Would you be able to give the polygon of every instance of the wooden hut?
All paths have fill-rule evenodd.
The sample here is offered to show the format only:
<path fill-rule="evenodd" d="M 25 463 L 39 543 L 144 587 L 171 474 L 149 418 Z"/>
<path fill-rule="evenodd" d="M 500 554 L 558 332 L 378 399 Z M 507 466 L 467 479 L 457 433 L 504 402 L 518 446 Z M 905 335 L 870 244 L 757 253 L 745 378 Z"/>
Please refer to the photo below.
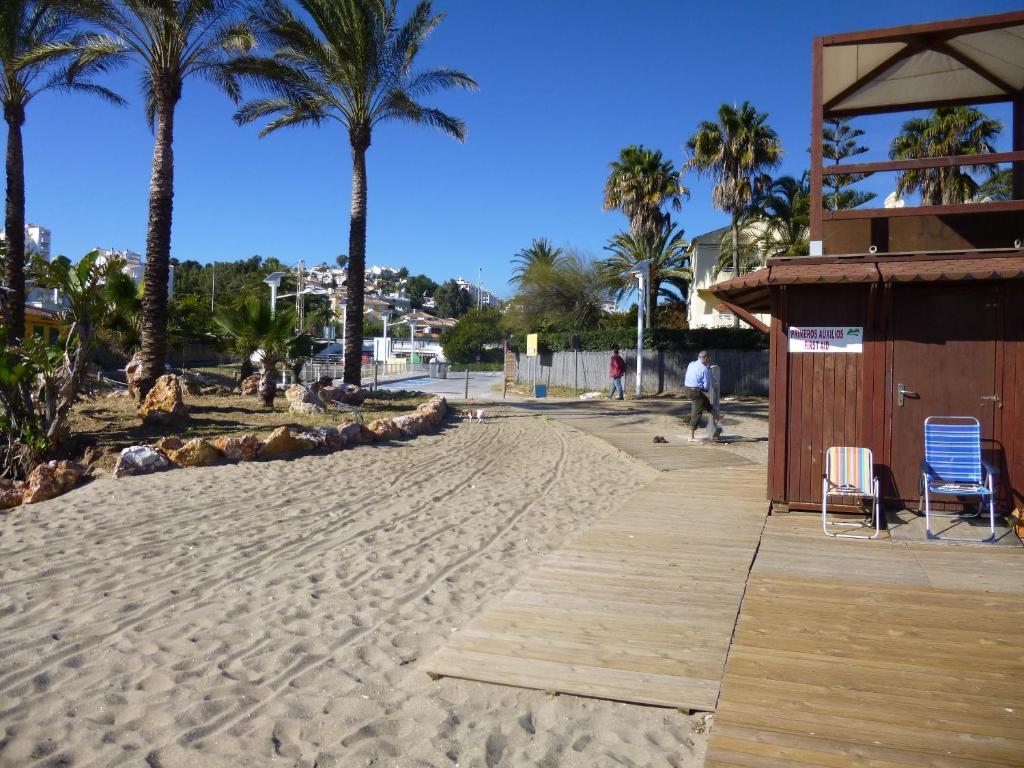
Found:
<path fill-rule="evenodd" d="M 812 75 L 811 257 L 771 260 L 766 268 L 719 284 L 710 289 L 726 306 L 750 322 L 752 313 L 771 311 L 771 363 L 769 497 L 773 504 L 799 507 L 819 504 L 824 451 L 831 445 L 866 446 L 873 450 L 885 497 L 917 506 L 924 418 L 934 415 L 969 415 L 981 421 L 987 460 L 1000 470 L 999 503 L 1003 512 L 1024 501 L 1024 197 L 1024 12 L 996 15 L 815 38 Z M 1012 151 L 993 154 L 823 166 L 822 127 L 825 118 L 997 102 L 1012 103 Z M 1012 163 L 1012 199 L 967 204 L 826 211 L 821 203 L 824 176 L 988 164 Z"/>

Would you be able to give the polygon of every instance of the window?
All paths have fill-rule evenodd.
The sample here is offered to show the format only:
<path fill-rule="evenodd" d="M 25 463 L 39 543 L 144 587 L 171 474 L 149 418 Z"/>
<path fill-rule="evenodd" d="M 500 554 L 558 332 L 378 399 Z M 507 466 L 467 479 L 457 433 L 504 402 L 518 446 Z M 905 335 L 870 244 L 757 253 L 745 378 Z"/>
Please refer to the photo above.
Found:
<path fill-rule="evenodd" d="M 32 330 L 35 337 L 39 339 L 44 339 L 44 330 L 42 326 L 38 325 L 34 325 Z"/>
<path fill-rule="evenodd" d="M 49 344 L 55 346 L 59 343 L 59 339 L 60 333 L 58 328 L 52 327 L 49 330 Z"/>

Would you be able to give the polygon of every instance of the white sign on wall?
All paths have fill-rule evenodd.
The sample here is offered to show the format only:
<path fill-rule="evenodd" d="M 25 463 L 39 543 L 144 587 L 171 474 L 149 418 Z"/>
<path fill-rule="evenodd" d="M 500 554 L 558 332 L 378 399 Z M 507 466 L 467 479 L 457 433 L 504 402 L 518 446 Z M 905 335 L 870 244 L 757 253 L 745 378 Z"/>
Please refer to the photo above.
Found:
<path fill-rule="evenodd" d="M 863 353 L 863 327 L 842 326 L 806 327 L 798 327 L 790 326 L 788 336 L 788 351 L 794 353 Z"/>

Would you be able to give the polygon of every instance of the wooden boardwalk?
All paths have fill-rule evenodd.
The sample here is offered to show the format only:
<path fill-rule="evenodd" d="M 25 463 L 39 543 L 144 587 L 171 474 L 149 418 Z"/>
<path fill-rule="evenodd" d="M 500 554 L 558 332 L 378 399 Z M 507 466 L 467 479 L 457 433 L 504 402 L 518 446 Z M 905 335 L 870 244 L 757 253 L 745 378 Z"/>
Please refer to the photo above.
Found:
<path fill-rule="evenodd" d="M 625 416 L 575 418 L 570 412 L 564 419 L 586 432 L 605 433 L 617 447 L 639 457 L 651 445 L 659 464 L 673 467 L 565 547 L 551 555 L 521 583 L 457 633 L 426 665 L 430 673 L 524 687 L 692 710 L 713 710 L 746 580 L 766 514 L 764 468 L 717 448 L 653 444 L 653 428 L 627 424 Z"/>
<path fill-rule="evenodd" d="M 846 766 L 958 768 L 1024 766 L 1024 558 L 1019 548 L 837 541 L 823 537 L 817 516 L 782 515 L 769 518 L 751 576 L 727 667 L 705 764 L 707 768 L 803 766 Z"/>

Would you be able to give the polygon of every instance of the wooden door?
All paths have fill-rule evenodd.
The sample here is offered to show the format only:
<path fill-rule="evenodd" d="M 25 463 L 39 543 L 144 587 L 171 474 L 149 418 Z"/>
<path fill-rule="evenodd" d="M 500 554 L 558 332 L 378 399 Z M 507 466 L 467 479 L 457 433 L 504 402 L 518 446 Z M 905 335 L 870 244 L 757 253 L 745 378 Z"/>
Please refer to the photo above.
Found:
<path fill-rule="evenodd" d="M 896 285 L 893 296 L 893 369 L 891 399 L 890 465 L 893 497 L 916 502 L 918 498 L 919 467 L 923 454 L 924 419 L 930 416 L 974 416 L 980 421 L 984 448 L 991 445 L 999 392 L 996 376 L 996 337 L 999 325 L 1001 291 L 997 285 L 979 283 L 963 285 L 930 283 L 926 285 Z"/>

